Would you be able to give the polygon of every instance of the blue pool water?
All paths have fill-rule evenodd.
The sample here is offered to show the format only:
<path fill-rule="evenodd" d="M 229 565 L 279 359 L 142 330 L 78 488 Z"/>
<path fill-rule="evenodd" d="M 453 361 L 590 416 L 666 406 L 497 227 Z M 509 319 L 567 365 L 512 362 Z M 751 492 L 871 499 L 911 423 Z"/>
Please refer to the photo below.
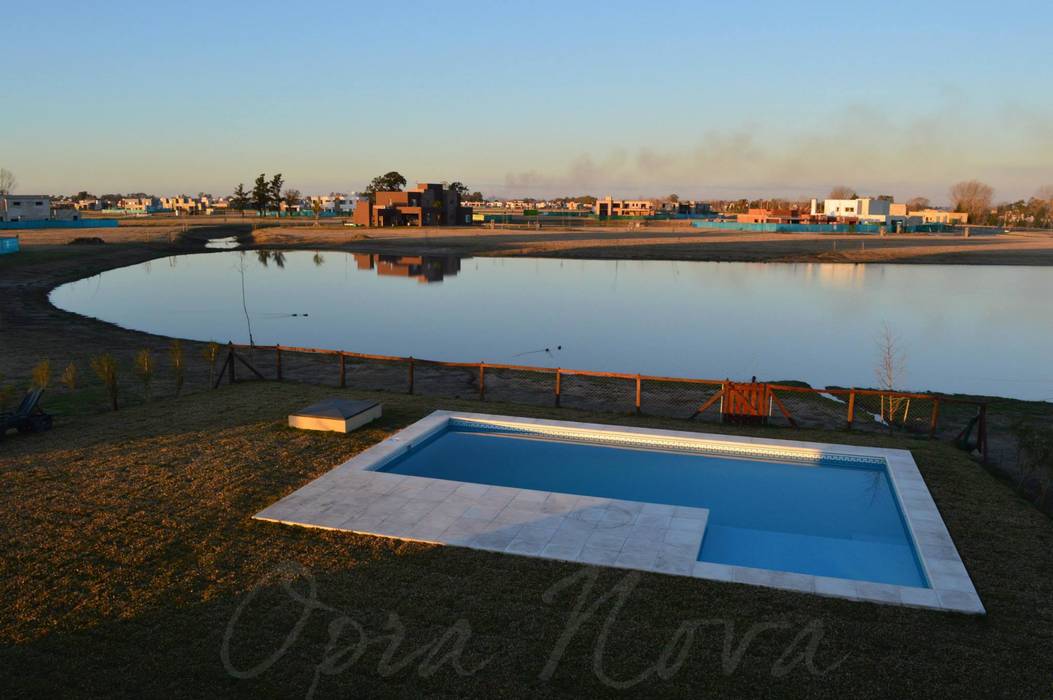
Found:
<path fill-rule="evenodd" d="M 687 452 L 612 446 L 458 426 L 437 433 L 380 469 L 394 473 L 484 484 L 710 509 L 709 521 L 698 559 L 710 562 L 919 587 L 927 586 L 883 464 L 831 462 L 774 462 Z"/>

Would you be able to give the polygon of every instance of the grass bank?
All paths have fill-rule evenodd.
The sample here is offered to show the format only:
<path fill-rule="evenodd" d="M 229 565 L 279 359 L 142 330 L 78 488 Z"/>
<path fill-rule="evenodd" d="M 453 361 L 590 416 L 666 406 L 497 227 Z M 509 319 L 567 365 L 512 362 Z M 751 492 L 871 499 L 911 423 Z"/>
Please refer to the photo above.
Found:
<path fill-rule="evenodd" d="M 330 696 L 512 695 L 577 696 L 617 694 L 806 697 L 1048 697 L 1053 676 L 1053 524 L 980 467 L 947 445 L 841 433 L 763 430 L 765 435 L 911 448 L 989 613 L 983 618 L 827 599 L 740 585 L 605 569 L 255 522 L 251 514 L 435 408 L 479 408 L 474 402 L 347 390 L 347 396 L 382 398 L 384 421 L 351 436 L 296 432 L 283 424 L 289 410 L 339 390 L 303 384 L 248 383 L 159 400 L 124 412 L 69 416 L 51 433 L 0 442 L 0 527 L 6 540 L 0 557 L 0 589 L 8 609 L 0 624 L 0 685 L 6 695 L 202 696 L 207 695 Z M 685 429 L 685 422 L 493 404 L 487 411 Z M 573 611 L 588 585 L 586 608 L 620 585 L 623 597 L 610 597 L 582 621 Z M 654 670 L 666 651 L 663 673 Z"/>

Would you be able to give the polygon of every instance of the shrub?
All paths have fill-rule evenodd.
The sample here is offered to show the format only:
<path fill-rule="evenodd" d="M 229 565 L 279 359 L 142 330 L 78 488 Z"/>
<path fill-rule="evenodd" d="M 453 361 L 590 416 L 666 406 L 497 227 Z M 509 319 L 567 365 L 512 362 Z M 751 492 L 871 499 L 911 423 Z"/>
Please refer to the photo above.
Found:
<path fill-rule="evenodd" d="M 176 385 L 175 390 L 176 396 L 180 396 L 185 379 L 185 369 L 183 348 L 180 340 L 175 339 L 170 343 L 169 354 L 175 377 L 175 381 Z"/>
<path fill-rule="evenodd" d="M 119 383 L 117 362 L 111 354 L 106 353 L 91 357 L 90 363 L 91 367 L 102 382 L 106 389 L 114 411 L 118 410 L 118 397 Z"/>
<path fill-rule="evenodd" d="M 4 382 L 4 375 L 0 373 L 0 411 L 4 411 L 7 410 L 16 392 L 16 390 L 14 386 Z"/>
<path fill-rule="evenodd" d="M 32 371 L 32 387 L 46 390 L 50 386 L 51 380 L 51 369 L 50 360 L 45 358 L 38 362 Z"/>
<path fill-rule="evenodd" d="M 71 391 L 75 391 L 77 387 L 79 377 L 77 367 L 75 363 L 72 361 L 64 368 L 61 378 L 61 382 Z"/>
<path fill-rule="evenodd" d="M 152 356 L 149 350 L 144 348 L 136 354 L 134 361 L 134 369 L 136 373 L 143 385 L 144 400 L 150 401 L 151 386 L 154 370 L 154 365 Z"/>
<path fill-rule="evenodd" d="M 219 344 L 211 340 L 203 349 L 202 352 L 203 357 L 209 362 L 209 387 L 212 388 L 214 384 L 214 378 L 216 361 L 220 350 Z"/>

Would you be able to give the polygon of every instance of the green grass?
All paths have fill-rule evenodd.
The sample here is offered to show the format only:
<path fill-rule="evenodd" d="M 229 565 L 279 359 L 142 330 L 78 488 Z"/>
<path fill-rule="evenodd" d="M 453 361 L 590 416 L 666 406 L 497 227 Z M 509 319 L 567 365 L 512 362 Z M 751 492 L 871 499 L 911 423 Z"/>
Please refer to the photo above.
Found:
<path fill-rule="evenodd" d="M 63 416 L 50 434 L 12 438 L 0 444 L 1 593 L 7 610 L 0 622 L 0 690 L 4 695 L 143 696 L 305 696 L 325 658 L 315 696 L 586 696 L 615 693 L 596 672 L 618 681 L 646 675 L 622 694 L 760 697 L 1049 697 L 1053 687 L 1053 524 L 977 465 L 945 444 L 836 432 L 753 429 L 733 432 L 911 448 L 990 614 L 984 618 L 836 600 L 740 585 L 605 569 L 252 521 L 251 515 L 383 437 L 437 408 L 482 408 L 476 403 L 348 390 L 347 395 L 381 397 L 386 404 L 383 421 L 350 436 L 296 432 L 283 424 L 289 410 L 338 391 L 317 386 L 249 383 L 155 402 L 116 413 Z M 734 624 L 734 648 L 753 625 L 769 626 L 746 645 L 740 662 L 726 674 L 721 661 L 723 632 L 710 624 L 697 627 L 679 670 L 664 677 L 649 672 L 678 631 L 704 620 Z M 619 610 L 610 601 L 576 629 L 550 678 L 541 674 L 570 623 L 583 580 L 569 579 L 569 587 L 546 598 L 546 590 L 581 573 L 596 577 L 590 603 L 618 584 L 632 584 Z M 223 649 L 235 669 L 246 669 L 278 651 L 304 611 L 273 574 L 294 567 L 301 572 L 292 590 L 305 592 L 309 575 L 325 608 L 314 609 L 274 663 L 248 679 L 232 676 L 224 664 Z M 690 430 L 686 422 L 492 404 L 481 410 Z M 821 676 L 798 664 L 773 676 L 798 634 L 810 626 L 822 634 L 813 656 L 819 668 L 841 663 Z M 452 629 L 466 632 L 458 659 L 464 670 L 487 663 L 471 675 L 413 652 L 435 642 Z M 355 662 L 333 654 L 355 650 L 356 629 L 370 641 Z M 399 633 L 403 636 L 389 659 L 383 652 Z"/>

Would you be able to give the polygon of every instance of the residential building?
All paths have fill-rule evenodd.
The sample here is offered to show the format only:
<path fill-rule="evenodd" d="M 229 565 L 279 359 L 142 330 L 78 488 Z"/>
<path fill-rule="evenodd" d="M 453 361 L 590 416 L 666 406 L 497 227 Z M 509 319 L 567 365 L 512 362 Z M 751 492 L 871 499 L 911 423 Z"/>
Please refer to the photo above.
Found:
<path fill-rule="evenodd" d="M 361 198 L 354 210 L 353 222 L 359 225 L 374 227 L 397 226 L 435 226 L 472 224 L 471 209 L 461 205 L 459 194 L 441 184 L 431 183 L 418 183 L 417 187 L 406 191 L 383 191 L 374 193 L 374 202 Z"/>
<path fill-rule="evenodd" d="M 0 196 L 0 221 L 40 221 L 52 219 L 50 197 L 45 195 L 18 195 L 9 194 Z"/>
<path fill-rule="evenodd" d="M 609 196 L 596 202 L 593 208 L 595 215 L 600 218 L 617 217 L 640 217 L 653 216 L 657 210 L 655 200 L 617 200 Z"/>
<path fill-rule="evenodd" d="M 126 197 L 119 200 L 116 208 L 134 213 L 149 213 L 157 211 L 162 208 L 162 200 L 155 197 Z"/>
<path fill-rule="evenodd" d="M 75 201 L 73 205 L 77 210 L 84 211 L 100 211 L 105 207 L 102 201 L 96 198 L 88 198 L 86 199 L 82 199 Z"/>
<path fill-rule="evenodd" d="M 952 225 L 963 225 L 968 223 L 968 213 L 927 208 L 922 210 L 910 211 L 910 217 L 919 217 L 922 223 L 928 224 L 933 223 Z"/>
<path fill-rule="evenodd" d="M 856 199 L 825 199 L 823 213 L 827 217 L 849 222 L 889 223 L 892 202 L 888 199 L 872 198 L 858 198 Z M 813 199 L 813 215 L 815 206 Z"/>
<path fill-rule="evenodd" d="M 798 208 L 780 209 L 756 208 L 749 208 L 747 213 L 740 213 L 735 216 L 738 223 L 754 223 L 797 224 L 802 222 L 802 218 L 811 216 L 803 213 Z"/>

